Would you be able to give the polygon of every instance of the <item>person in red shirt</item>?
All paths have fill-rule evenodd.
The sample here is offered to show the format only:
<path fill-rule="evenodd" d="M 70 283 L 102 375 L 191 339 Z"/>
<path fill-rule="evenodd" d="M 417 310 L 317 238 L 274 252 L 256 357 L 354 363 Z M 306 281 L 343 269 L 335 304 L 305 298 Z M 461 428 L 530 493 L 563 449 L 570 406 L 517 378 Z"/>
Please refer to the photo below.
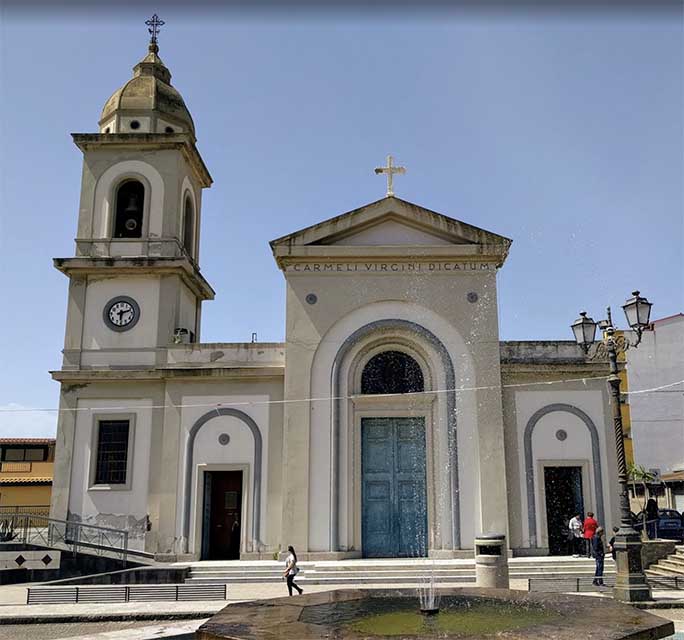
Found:
<path fill-rule="evenodd" d="M 591 558 L 593 556 L 592 551 L 592 540 L 596 533 L 598 526 L 598 522 L 594 518 L 593 512 L 588 512 L 583 524 L 583 536 L 585 540 L 587 554 L 587 558 Z"/>

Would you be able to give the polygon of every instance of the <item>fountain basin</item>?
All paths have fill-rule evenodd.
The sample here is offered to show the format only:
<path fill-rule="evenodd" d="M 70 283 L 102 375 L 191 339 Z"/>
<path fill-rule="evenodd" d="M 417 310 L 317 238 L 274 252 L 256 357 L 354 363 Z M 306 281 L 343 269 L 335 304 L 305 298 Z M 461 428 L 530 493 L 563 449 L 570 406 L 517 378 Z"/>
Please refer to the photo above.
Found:
<path fill-rule="evenodd" d="M 228 605 L 199 628 L 195 635 L 198 640 L 319 640 L 325 638 L 349 640 L 392 638 L 406 640 L 454 639 L 489 640 L 498 636 L 511 640 L 528 640 L 532 638 L 552 638 L 556 640 L 625 640 L 658 640 L 674 633 L 673 622 L 606 598 L 537 593 L 499 589 L 468 589 L 452 588 L 438 590 L 441 600 L 439 613 L 433 616 L 425 616 L 420 613 L 418 600 L 413 590 L 340 590 Z"/>

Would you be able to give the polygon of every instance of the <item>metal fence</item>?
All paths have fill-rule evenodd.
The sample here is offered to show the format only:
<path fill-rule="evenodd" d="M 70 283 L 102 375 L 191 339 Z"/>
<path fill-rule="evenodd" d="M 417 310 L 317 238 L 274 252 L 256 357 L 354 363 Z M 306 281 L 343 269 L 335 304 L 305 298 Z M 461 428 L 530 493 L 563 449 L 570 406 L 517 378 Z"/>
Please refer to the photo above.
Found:
<path fill-rule="evenodd" d="M 114 603 L 137 602 L 172 601 L 205 601 L 226 600 L 228 596 L 228 584 L 162 584 L 160 585 L 95 585 L 73 586 L 47 586 L 28 587 L 27 592 L 27 604 L 90 603 Z"/>
<path fill-rule="evenodd" d="M 126 562 L 128 554 L 128 531 L 71 521 L 59 520 L 40 515 L 19 513 L 6 515 L 0 514 L 0 531 L 7 542 L 21 543 L 76 552 L 83 552 L 95 555 L 117 558 Z"/>
<path fill-rule="evenodd" d="M 0 506 L 0 519 L 5 519 L 9 516 L 13 515 L 26 514 L 47 517 L 49 517 L 50 505 L 15 505 L 11 506 Z"/>
<path fill-rule="evenodd" d="M 538 592 L 553 592 L 557 593 L 584 592 L 596 591 L 602 588 L 593 585 L 594 576 L 583 576 L 581 577 L 555 578 L 530 578 L 528 581 L 528 590 Z M 648 576 L 647 580 L 651 588 L 657 590 L 684 590 L 684 576 L 680 577 L 674 576 Z M 603 576 L 604 588 L 611 588 L 615 586 L 615 573 Z"/>

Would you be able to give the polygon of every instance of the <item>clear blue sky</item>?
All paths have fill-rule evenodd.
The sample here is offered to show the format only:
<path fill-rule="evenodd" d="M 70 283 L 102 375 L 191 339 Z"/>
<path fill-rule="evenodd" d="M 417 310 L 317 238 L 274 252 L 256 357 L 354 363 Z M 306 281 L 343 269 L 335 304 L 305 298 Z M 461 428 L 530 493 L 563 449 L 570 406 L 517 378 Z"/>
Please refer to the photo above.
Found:
<path fill-rule="evenodd" d="M 617 308 L 635 287 L 653 300 L 655 318 L 684 310 L 682 22 L 681 12 L 448 12 L 435 7 L 421 14 L 402 8 L 366 13 L 361 7 L 319 14 L 303 7 L 279 13 L 202 10 L 190 14 L 175 8 L 112 4 L 112 11 L 55 13 L 46 6 L 28 13 L 4 4 L 1 15 L 0 124 L 3 295 L 0 406 L 57 407 L 58 386 L 46 372 L 60 367 L 68 280 L 52 268 L 51 257 L 73 256 L 82 157 L 68 133 L 96 131 L 100 110 L 110 94 L 131 76 L 131 68 L 147 51 L 145 20 L 155 9 L 167 23 L 160 36 L 161 54 L 195 119 L 199 147 L 216 183 L 204 194 L 201 269 L 217 291 L 217 299 L 204 305 L 202 341 L 248 341 L 254 330 L 262 341 L 282 341 L 284 334 L 284 283 L 270 253 L 269 240 L 384 196 L 384 181 L 372 171 L 391 152 L 409 171 L 394 182 L 397 196 L 514 239 L 511 254 L 499 276 L 501 339 L 570 339 L 569 326 L 581 308 L 600 318 L 607 303 Z M 55 414 L 0 414 L 0 435 L 53 433 Z"/>

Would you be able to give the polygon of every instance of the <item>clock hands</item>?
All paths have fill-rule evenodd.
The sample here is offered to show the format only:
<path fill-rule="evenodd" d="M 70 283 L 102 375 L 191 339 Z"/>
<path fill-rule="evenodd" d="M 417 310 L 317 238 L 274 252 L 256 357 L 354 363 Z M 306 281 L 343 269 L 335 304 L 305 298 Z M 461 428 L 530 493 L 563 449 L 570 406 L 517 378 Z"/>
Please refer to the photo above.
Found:
<path fill-rule="evenodd" d="M 109 304 L 105 307 L 104 314 L 105 322 L 109 324 L 110 328 L 116 331 L 123 331 L 127 330 L 136 324 L 138 320 L 140 311 L 137 304 L 133 299 L 123 297 L 111 300 Z"/>

